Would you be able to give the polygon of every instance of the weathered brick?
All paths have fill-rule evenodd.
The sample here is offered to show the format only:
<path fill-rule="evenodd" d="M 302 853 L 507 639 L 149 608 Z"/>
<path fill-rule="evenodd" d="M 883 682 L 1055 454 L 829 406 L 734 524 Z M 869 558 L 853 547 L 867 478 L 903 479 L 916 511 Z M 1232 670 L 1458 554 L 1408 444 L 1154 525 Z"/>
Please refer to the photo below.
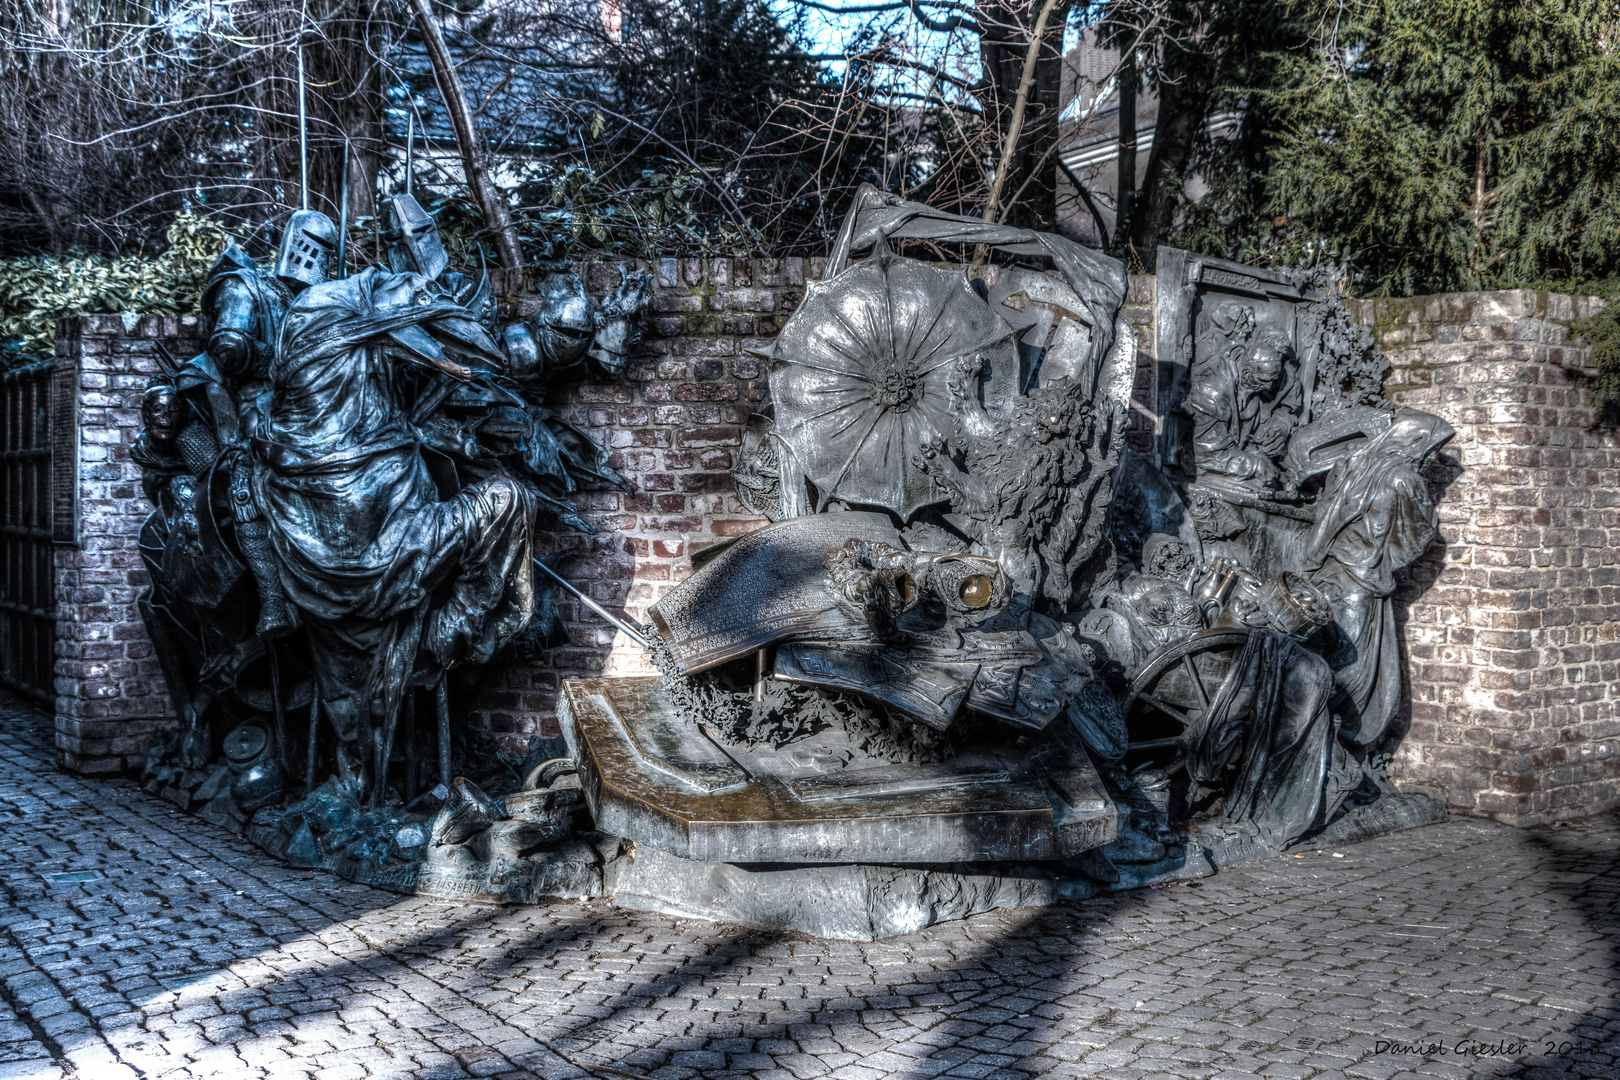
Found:
<path fill-rule="evenodd" d="M 1597 660 L 1584 635 L 1609 640 L 1617 633 L 1616 608 L 1592 595 L 1620 553 L 1610 525 L 1584 519 L 1580 507 L 1612 503 L 1613 485 L 1598 478 L 1620 467 L 1620 439 L 1594 426 L 1588 390 L 1570 381 L 1562 367 L 1590 370 L 1588 354 L 1568 344 L 1567 315 L 1579 305 L 1555 294 L 1518 290 L 1403 301 L 1360 301 L 1356 311 L 1385 341 L 1431 342 L 1390 350 L 1394 367 L 1386 389 L 1393 400 L 1438 412 L 1457 428 L 1449 465 L 1435 471 L 1441 513 L 1454 546 L 1440 578 L 1406 608 L 1404 629 L 1411 658 L 1412 727 L 1398 752 L 1394 772 L 1399 782 L 1438 794 L 1455 808 L 1524 824 L 1545 821 L 1583 802 L 1594 812 L 1620 801 L 1616 786 L 1580 779 L 1563 765 L 1569 748 L 1589 738 L 1597 717 L 1563 717 L 1578 692 L 1612 714 L 1615 684 L 1587 671 Z M 1515 752 L 1487 763 L 1454 756 L 1464 745 Z M 1429 652 L 1428 641 L 1451 642 L 1467 653 Z M 1431 714 L 1423 701 L 1469 701 Z"/>
<path fill-rule="evenodd" d="M 1527 290 L 1394 300 L 1350 301 L 1351 313 L 1384 341 L 1393 365 L 1386 391 L 1394 401 L 1438 412 L 1458 428 L 1445 463 L 1430 470 L 1446 541 L 1409 570 L 1396 599 L 1410 665 L 1409 731 L 1393 766 L 1400 784 L 1439 795 L 1456 809 L 1525 824 L 1620 801 L 1620 446 L 1615 433 L 1598 427 L 1589 387 L 1590 357 L 1568 341 L 1568 321 L 1597 311 L 1602 302 Z M 563 565 L 605 600 L 638 612 L 690 572 L 691 553 L 758 527 L 731 493 L 729 474 L 744 423 L 765 390 L 759 357 L 809 282 L 825 276 L 825 258 L 655 260 L 652 332 L 621 381 L 586 381 L 553 387 L 548 405 L 610 447 L 612 463 L 638 488 L 633 497 L 610 490 L 578 492 L 579 506 L 600 531 L 591 539 L 543 521 L 538 546 L 571 553 Z M 124 768 L 138 753 L 107 750 L 123 726 L 149 737 L 170 713 L 133 600 L 147 581 L 132 539 L 147 511 L 128 452 L 137 430 L 139 391 L 156 367 L 155 339 L 180 356 L 195 352 L 196 320 L 142 318 L 129 330 L 120 316 L 90 316 L 64 323 L 57 352 L 79 357 L 85 431 L 81 440 L 81 550 L 57 552 L 59 719 L 63 761 L 88 771 Z M 529 732 L 549 730 L 559 677 L 645 669 L 643 658 L 578 604 L 562 606 L 575 646 L 493 673 L 475 714 L 519 747 Z M 1126 311 L 1146 347 L 1155 340 L 1153 279 L 1131 278 Z M 1156 364 L 1144 346 L 1132 396 L 1150 408 L 1157 400 Z M 582 266 L 589 288 L 598 294 L 618 280 L 613 266 Z M 1133 415 L 1129 445 L 1151 453 L 1154 427 Z M 68 726 L 82 721 L 103 725 L 96 735 Z M 521 295 L 511 310 L 525 314 L 534 302 Z"/>

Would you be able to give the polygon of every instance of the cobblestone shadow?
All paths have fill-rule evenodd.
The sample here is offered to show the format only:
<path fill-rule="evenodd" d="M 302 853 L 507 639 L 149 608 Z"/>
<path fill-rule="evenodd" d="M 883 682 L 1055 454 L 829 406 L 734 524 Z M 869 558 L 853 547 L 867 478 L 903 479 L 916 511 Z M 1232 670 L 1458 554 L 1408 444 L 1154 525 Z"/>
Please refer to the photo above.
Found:
<path fill-rule="evenodd" d="M 586 1077 L 564 1057 L 666 1080 L 875 1080 L 935 1077 L 1296 1077 L 1302 1080 L 1620 1075 L 1620 977 L 1616 966 L 1620 816 L 1527 833 L 1479 820 L 1456 821 L 1340 850 L 1241 866 L 1204 881 L 1036 911 L 999 911 L 878 944 L 836 943 L 621 911 L 602 901 L 493 909 L 389 894 L 290 867 L 120 781 L 89 781 L 53 772 L 38 713 L 0 702 L 0 887 L 0 1078 L 386 1077 Z M 1519 1038 L 1527 1048 L 1491 1057 L 1451 1052 L 1460 1039 L 1487 1045 Z"/>
<path fill-rule="evenodd" d="M 1581 1075 L 1620 1075 L 1620 989 L 1620 857 L 1620 809 L 1598 819 L 1532 829 L 1525 832 L 1529 848 L 1540 853 L 1540 868 L 1535 877 L 1584 913 L 1589 943 L 1598 947 L 1582 953 L 1570 948 L 1568 962 L 1592 964 L 1590 974 L 1594 982 L 1606 981 L 1611 991 L 1607 999 L 1592 1000 L 1587 1010 L 1566 1031 L 1553 1033 L 1531 1049 L 1554 1061 L 1591 1059 L 1596 1064 L 1607 1058 L 1607 1072 L 1585 1072 Z M 1559 1075 L 1560 1070 L 1550 1063 L 1536 1061 L 1518 1066 L 1510 1075 L 1527 1080 Z M 1557 961 L 1557 952 L 1543 956 L 1544 961 Z M 1607 974 L 1600 970 L 1605 950 Z"/>

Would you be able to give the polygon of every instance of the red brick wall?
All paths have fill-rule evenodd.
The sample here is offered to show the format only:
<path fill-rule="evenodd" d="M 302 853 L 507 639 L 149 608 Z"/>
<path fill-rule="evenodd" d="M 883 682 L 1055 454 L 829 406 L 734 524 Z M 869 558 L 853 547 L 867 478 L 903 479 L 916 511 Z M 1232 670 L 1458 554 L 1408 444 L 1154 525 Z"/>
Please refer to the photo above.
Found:
<path fill-rule="evenodd" d="M 1620 726 L 1615 710 L 1620 638 L 1616 480 L 1620 480 L 1620 440 L 1594 426 L 1583 353 L 1567 344 L 1568 325 L 1597 302 L 1542 293 L 1507 292 L 1354 303 L 1394 361 L 1391 397 L 1445 415 L 1460 432 L 1448 450 L 1461 466 L 1438 472 L 1444 542 L 1411 570 L 1398 600 L 1410 659 L 1411 727 L 1394 767 L 1403 787 L 1435 793 L 1455 809 L 1524 824 L 1590 813 L 1620 803 Z M 767 343 L 822 269 L 818 260 L 663 260 L 656 264 L 650 333 L 623 380 L 559 386 L 549 402 L 612 449 L 614 464 L 637 485 L 637 493 L 584 492 L 579 501 L 599 533 L 545 532 L 540 549 L 565 551 L 561 571 L 606 607 L 634 618 L 689 572 L 692 551 L 758 525 L 736 502 L 729 477 L 743 424 L 762 392 L 760 361 L 746 350 Z M 133 538 L 148 509 L 127 451 L 138 428 L 138 396 L 155 367 L 155 340 L 167 338 L 175 355 L 187 356 L 195 326 L 147 317 L 128 330 L 118 316 L 95 316 L 65 324 L 59 351 L 82 362 L 81 548 L 58 551 L 58 736 L 63 766 L 89 772 L 129 768 L 171 711 L 132 601 L 145 583 Z M 564 676 L 648 670 L 639 649 L 575 602 L 563 604 L 573 644 L 492 671 L 474 718 L 516 744 L 535 733 L 554 733 L 554 694 Z M 1140 340 L 1136 442 L 1151 438 L 1153 280 L 1133 278 L 1126 308 Z M 616 267 L 595 264 L 585 270 L 591 292 L 600 295 L 617 281 Z"/>
<path fill-rule="evenodd" d="M 563 551 L 559 572 L 601 604 L 623 617 L 641 621 L 652 603 L 690 573 L 691 552 L 762 525 L 737 502 L 730 476 L 744 423 L 763 393 L 762 361 L 746 350 L 765 347 L 802 297 L 805 281 L 820 278 L 826 260 L 789 259 L 664 259 L 651 266 L 654 287 L 647 338 L 620 381 L 573 383 L 555 388 L 547 403 L 612 451 L 611 464 L 637 487 L 633 495 L 613 490 L 582 493 L 577 500 L 599 532 L 590 537 L 562 528 L 542 532 L 536 543 L 541 551 Z M 492 672 L 474 713 L 496 733 L 520 741 L 532 733 L 555 735 L 554 700 L 563 677 L 652 671 L 638 646 L 566 595 L 560 606 L 572 643 Z M 590 292 L 599 296 L 618 282 L 616 265 L 596 264 L 582 268 Z M 529 303 L 519 300 L 514 312 L 528 315 Z"/>
<path fill-rule="evenodd" d="M 1620 722 L 1616 713 L 1620 668 L 1620 436 L 1600 426 L 1590 400 L 1590 355 L 1570 344 L 1569 324 L 1598 310 L 1602 301 L 1520 290 L 1363 302 L 1355 306 L 1394 362 L 1389 397 L 1443 415 L 1459 432 L 1446 450 L 1458 465 L 1433 472 L 1445 490 L 1440 512 L 1444 542 L 1410 571 L 1399 599 L 1410 663 L 1411 725 L 1393 769 L 1403 787 L 1435 794 L 1455 809 L 1525 825 L 1583 816 L 1620 804 Z"/>

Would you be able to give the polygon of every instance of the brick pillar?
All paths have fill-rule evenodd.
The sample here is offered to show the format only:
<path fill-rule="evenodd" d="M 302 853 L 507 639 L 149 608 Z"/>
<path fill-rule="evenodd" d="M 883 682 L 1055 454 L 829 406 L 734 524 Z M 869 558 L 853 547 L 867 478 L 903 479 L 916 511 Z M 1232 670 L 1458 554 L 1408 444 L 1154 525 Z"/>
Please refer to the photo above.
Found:
<path fill-rule="evenodd" d="M 1524 290 L 1361 302 L 1356 306 L 1395 364 L 1386 392 L 1392 399 L 1440 414 L 1458 429 L 1447 451 L 1455 465 L 1431 471 L 1443 493 L 1440 509 L 1444 542 L 1410 570 L 1398 599 L 1410 661 L 1411 725 L 1393 768 L 1401 786 L 1434 794 L 1455 809 L 1522 825 L 1586 816 L 1620 804 L 1620 722 L 1615 715 L 1620 671 L 1620 493 L 1620 438 L 1602 426 L 1590 400 L 1590 357 L 1570 343 L 1569 324 L 1600 309 L 1602 301 Z"/>
<path fill-rule="evenodd" d="M 140 471 L 128 454 L 140 427 L 140 401 L 146 385 L 157 369 L 157 343 L 162 340 L 177 358 L 189 357 L 197 351 L 197 319 L 97 315 L 65 320 L 58 335 L 58 365 L 77 364 L 79 389 L 78 488 L 80 518 L 77 545 L 58 548 L 55 561 L 57 609 L 56 675 L 56 742 L 60 767 L 80 773 L 107 773 L 137 769 L 154 734 L 177 722 L 135 601 L 149 584 L 137 547 L 139 528 L 152 509 L 140 487 Z"/>

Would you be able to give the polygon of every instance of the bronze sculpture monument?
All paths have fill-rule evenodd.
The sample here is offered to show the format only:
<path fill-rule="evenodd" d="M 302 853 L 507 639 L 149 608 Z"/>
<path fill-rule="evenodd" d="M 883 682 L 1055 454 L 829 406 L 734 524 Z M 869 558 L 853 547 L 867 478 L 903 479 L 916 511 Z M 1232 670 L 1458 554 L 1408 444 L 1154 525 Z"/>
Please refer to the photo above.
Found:
<path fill-rule="evenodd" d="M 389 199 L 391 268 L 331 277 L 335 231 L 323 214 L 301 210 L 291 217 L 271 275 L 234 244 L 221 258 L 205 291 L 207 352 L 159 376 L 146 391 L 145 430 L 135 450 L 155 510 L 143 531 L 143 551 L 154 583 L 142 606 L 183 724 L 179 739 L 149 756 L 150 785 L 226 824 L 280 828 L 305 861 L 322 862 L 362 832 L 377 840 L 413 800 L 420 816 L 450 802 L 482 799 L 454 783 L 447 678 L 459 666 L 487 664 L 499 646 L 521 633 L 554 634 L 555 625 L 530 627 L 537 610 L 555 615 L 536 579 L 532 530 L 538 508 L 586 530 L 568 495 L 584 482 L 625 482 L 606 465 L 606 454 L 541 404 L 547 362 L 575 363 L 590 348 L 611 362 L 638 339 L 645 276 L 625 279 L 608 318 L 593 306 L 561 313 L 586 327 L 567 350 L 536 344 L 555 333 L 556 312 L 544 308 L 533 323 L 496 327 L 488 282 L 452 272 L 430 216 L 408 195 Z M 414 687 L 432 692 L 440 715 L 435 736 L 414 729 Z M 603 328 L 615 354 L 591 340 Z M 287 720 L 293 711 L 308 717 L 296 730 Z"/>
<path fill-rule="evenodd" d="M 1321 282 L 1163 250 L 1159 270 L 1159 429 L 1150 455 L 1125 447 L 1138 352 L 1120 263 L 1058 237 L 943 213 L 865 188 L 845 219 L 828 265 L 767 351 L 768 396 L 746 429 L 736 494 L 768 527 L 708 549 L 631 637 L 647 645 L 660 676 L 566 681 L 559 706 L 567 756 L 524 763 L 521 789 L 493 797 L 464 776 L 449 690 L 459 670 L 496 661 L 505 641 L 555 632 L 533 542 L 537 513 L 586 529 L 569 496 L 580 484 L 623 484 L 600 449 L 543 405 L 545 381 L 589 357 L 612 376 L 635 341 L 647 282 L 630 275 L 598 309 L 560 263 L 544 277 L 540 317 L 498 327 L 487 283 L 450 270 L 428 215 L 407 195 L 389 200 L 390 265 L 328 280 L 320 253 L 296 267 L 294 296 L 233 247 L 210 284 L 210 352 L 153 382 L 138 454 L 155 507 L 142 541 L 155 584 L 144 608 L 185 727 L 150 759 L 148 783 L 288 857 L 397 889 L 509 899 L 611 893 L 623 904 L 845 937 L 877 937 L 993 906 L 1037 903 L 1212 873 L 1217 865 L 1435 820 L 1436 805 L 1395 791 L 1386 771 L 1402 694 L 1394 575 L 1429 548 L 1438 522 L 1422 467 L 1452 433 L 1439 418 L 1383 404 L 1381 359 Z M 913 240 L 992 252 L 988 262 L 946 268 L 895 253 Z M 314 248 L 331 232 L 295 215 L 296 242 Z M 417 694 L 432 698 L 436 731 L 415 724 Z"/>

